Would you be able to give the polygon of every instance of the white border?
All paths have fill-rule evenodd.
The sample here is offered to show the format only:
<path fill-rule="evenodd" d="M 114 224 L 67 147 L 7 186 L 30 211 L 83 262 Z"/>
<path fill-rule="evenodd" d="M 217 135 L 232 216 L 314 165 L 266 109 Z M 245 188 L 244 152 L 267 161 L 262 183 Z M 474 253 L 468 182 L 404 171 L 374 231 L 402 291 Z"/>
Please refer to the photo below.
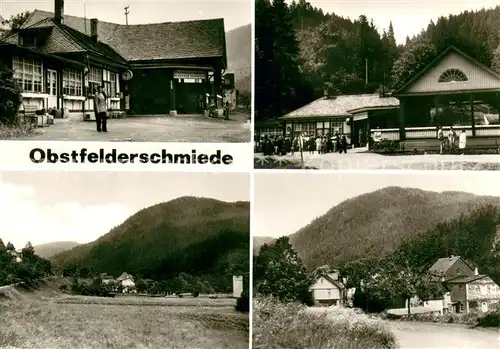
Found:
<path fill-rule="evenodd" d="M 250 143 L 190 143 L 114 142 L 22 141 L 0 141 L 0 170 L 16 171 L 59 170 L 72 170 L 85 171 L 94 170 L 123 171 L 132 170 L 138 171 L 213 172 L 244 172 L 251 173 L 253 169 L 253 150 Z M 227 164 L 197 163 L 186 163 L 186 160 L 180 160 L 176 163 L 168 163 L 168 159 L 162 162 L 162 156 L 174 156 L 178 154 L 187 154 L 190 162 L 194 158 L 200 161 L 200 154 L 206 154 L 205 158 L 209 158 L 218 153 L 222 159 L 225 155 Z M 101 162 L 90 162 L 88 157 L 84 156 L 85 162 L 81 163 L 82 153 L 87 154 L 92 153 L 103 154 L 107 157 Z M 52 160 L 58 159 L 59 161 L 36 163 L 29 158 L 33 152 L 38 160 L 43 152 L 48 159 L 49 150 L 53 153 Z M 157 163 L 147 162 L 140 162 L 137 155 L 132 163 L 130 159 L 130 154 L 139 154 L 144 159 L 149 160 L 154 153 L 152 159 Z M 110 154 L 114 149 L 117 154 L 122 154 L 124 161 L 113 163 L 113 158 Z M 66 163 L 60 160 L 63 156 L 67 157 Z M 73 152 L 75 152 L 74 158 L 77 162 L 72 161 Z M 177 156 L 179 160 L 184 156 Z M 228 161 L 230 156 L 233 161 Z M 92 155 L 96 159 L 98 155 Z"/>

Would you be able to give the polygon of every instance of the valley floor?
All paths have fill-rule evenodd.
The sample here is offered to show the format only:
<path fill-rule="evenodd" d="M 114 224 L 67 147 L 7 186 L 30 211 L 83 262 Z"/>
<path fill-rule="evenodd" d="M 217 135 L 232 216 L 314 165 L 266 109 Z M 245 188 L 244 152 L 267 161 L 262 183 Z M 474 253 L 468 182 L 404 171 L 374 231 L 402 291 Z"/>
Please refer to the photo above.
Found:
<path fill-rule="evenodd" d="M 36 298 L 10 292 L 10 297 L 0 295 L 0 348 L 19 349 L 84 349 L 117 348 L 143 349 L 219 348 L 244 349 L 248 348 L 249 335 L 248 330 L 249 324 L 248 315 L 240 314 L 234 310 L 235 301 L 231 299 L 178 299 L 127 297 L 107 298 L 57 295 Z"/>
<path fill-rule="evenodd" d="M 500 347 L 500 332 L 496 329 L 470 329 L 463 325 L 445 324 L 427 323 L 403 321 L 388 321 L 387 324 L 390 329 L 396 336 L 400 349 L 491 349 Z"/>

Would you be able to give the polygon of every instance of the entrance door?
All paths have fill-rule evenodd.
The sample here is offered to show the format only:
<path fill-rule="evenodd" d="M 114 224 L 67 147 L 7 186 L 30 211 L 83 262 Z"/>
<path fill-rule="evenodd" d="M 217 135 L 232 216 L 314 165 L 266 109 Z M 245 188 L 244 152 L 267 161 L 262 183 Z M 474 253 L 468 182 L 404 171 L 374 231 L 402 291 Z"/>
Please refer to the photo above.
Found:
<path fill-rule="evenodd" d="M 179 114 L 198 114 L 203 112 L 200 110 L 199 103 L 200 99 L 205 96 L 205 84 L 202 82 L 195 82 L 185 79 L 184 82 L 181 82 L 176 85 L 176 102 L 177 110 Z"/>
<path fill-rule="evenodd" d="M 49 95 L 48 99 L 48 103 L 47 107 L 50 108 L 57 108 L 57 97 L 58 93 L 57 88 L 57 71 L 48 69 L 47 71 L 46 82 L 46 93 Z"/>

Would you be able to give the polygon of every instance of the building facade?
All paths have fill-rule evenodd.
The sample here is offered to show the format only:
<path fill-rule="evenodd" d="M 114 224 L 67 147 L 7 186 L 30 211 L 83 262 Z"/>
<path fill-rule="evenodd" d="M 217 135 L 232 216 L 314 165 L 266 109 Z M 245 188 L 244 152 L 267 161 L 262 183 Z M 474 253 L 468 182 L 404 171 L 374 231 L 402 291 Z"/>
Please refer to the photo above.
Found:
<path fill-rule="evenodd" d="M 255 131 L 256 140 L 260 140 L 264 135 L 271 136 L 285 136 L 293 139 L 301 135 L 310 137 L 333 136 L 337 133 L 346 135 L 349 144 L 353 146 L 366 146 L 370 128 L 383 127 L 387 126 L 392 127 L 397 120 L 399 101 L 395 98 L 378 94 L 366 94 L 329 96 L 326 92 L 324 96 L 310 103 L 275 120 L 270 120 L 256 124 Z"/>
<path fill-rule="evenodd" d="M 14 71 L 15 78 L 23 89 L 23 105 L 46 109 L 56 108 L 78 117 L 93 116 L 93 96 L 97 86 L 102 85 L 108 98 L 109 111 L 126 111 L 131 114 L 201 114 L 210 99 L 217 100 L 216 96 L 222 92 L 222 71 L 227 68 L 224 23 L 222 19 L 135 25 L 123 25 L 64 15 L 64 0 L 55 0 L 55 13 L 36 10 L 26 21 L 19 32 L 0 39 L 1 61 Z"/>
<path fill-rule="evenodd" d="M 440 144 L 436 133 L 441 126 L 446 133 L 452 127 L 456 130 L 464 130 L 468 137 L 467 147 L 500 149 L 500 74 L 474 59 L 452 45 L 426 67 L 416 73 L 401 87 L 387 95 L 367 94 L 353 95 L 325 96 L 283 116 L 278 118 L 281 124 L 279 128 L 270 128 L 264 124 L 255 126 L 256 141 L 264 135 L 271 135 L 282 129 L 284 136 L 294 137 L 298 134 L 307 134 L 310 138 L 337 132 L 346 134 L 350 143 L 354 146 L 364 145 L 362 138 L 363 133 L 372 138 L 379 134 L 381 140 L 399 142 L 401 150 L 439 150 Z"/>
<path fill-rule="evenodd" d="M 500 301 L 500 288 L 488 275 L 475 275 L 471 276 L 454 278 L 445 282 L 450 291 L 451 301 L 455 306 L 455 311 L 460 312 L 465 312 L 476 311 L 487 312 L 492 306 Z"/>
<path fill-rule="evenodd" d="M 487 312 L 492 305 L 500 301 L 500 288 L 489 276 L 479 274 L 478 268 L 459 256 L 450 256 L 450 257 L 438 259 L 429 270 L 431 276 L 436 277 L 436 281 L 441 283 L 445 287 L 446 293 L 443 300 L 443 308 L 448 309 L 454 312 L 463 312 L 478 311 Z"/>
<path fill-rule="evenodd" d="M 330 273 L 326 274 L 320 274 L 317 278 L 315 282 L 310 288 L 314 300 L 317 305 L 340 305 L 345 303 L 346 297 L 346 290 L 342 283 L 338 279 L 338 273 Z"/>

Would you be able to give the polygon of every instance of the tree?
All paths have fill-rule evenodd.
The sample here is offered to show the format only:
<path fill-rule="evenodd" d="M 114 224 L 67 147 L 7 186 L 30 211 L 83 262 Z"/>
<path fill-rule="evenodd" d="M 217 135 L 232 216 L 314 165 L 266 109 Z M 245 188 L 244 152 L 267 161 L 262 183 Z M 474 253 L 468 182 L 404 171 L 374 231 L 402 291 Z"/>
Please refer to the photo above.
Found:
<path fill-rule="evenodd" d="M 255 79 L 256 120 L 263 120 L 281 116 L 303 104 L 306 90 L 303 85 L 308 85 L 301 75 L 299 68 L 299 46 L 297 41 L 295 29 L 292 22 L 292 14 L 284 0 L 257 0 L 255 6 L 256 10 L 255 59 L 256 74 Z"/>
<path fill-rule="evenodd" d="M 146 282 L 142 279 L 138 279 L 135 283 L 135 285 L 137 292 L 142 293 L 146 293 L 148 289 L 148 286 Z"/>
<path fill-rule="evenodd" d="M 21 95 L 22 89 L 15 81 L 13 77 L 13 71 L 0 61 L 0 124 L 15 124 L 18 120 L 17 115 L 22 99 Z"/>
<path fill-rule="evenodd" d="M 391 86 L 394 90 L 400 87 L 418 72 L 431 63 L 432 60 L 437 57 L 437 51 L 435 46 L 428 40 L 420 40 L 412 43 L 407 48 L 395 62 L 391 74 Z"/>
<path fill-rule="evenodd" d="M 8 19 L 3 21 L 2 24 L 7 24 L 9 27 L 11 33 L 15 33 L 19 31 L 22 25 L 28 18 L 32 13 L 32 11 L 24 11 L 24 12 L 14 15 L 13 15 Z"/>
<path fill-rule="evenodd" d="M 297 301 L 306 302 L 310 301 L 309 294 L 309 289 L 313 282 L 313 277 L 307 273 L 305 266 L 295 250 L 292 247 L 288 237 L 281 237 L 272 244 L 262 246 L 258 255 L 255 259 L 254 272 L 254 281 L 257 291 L 264 295 L 271 295 L 278 298 L 282 301 L 289 302 Z"/>

